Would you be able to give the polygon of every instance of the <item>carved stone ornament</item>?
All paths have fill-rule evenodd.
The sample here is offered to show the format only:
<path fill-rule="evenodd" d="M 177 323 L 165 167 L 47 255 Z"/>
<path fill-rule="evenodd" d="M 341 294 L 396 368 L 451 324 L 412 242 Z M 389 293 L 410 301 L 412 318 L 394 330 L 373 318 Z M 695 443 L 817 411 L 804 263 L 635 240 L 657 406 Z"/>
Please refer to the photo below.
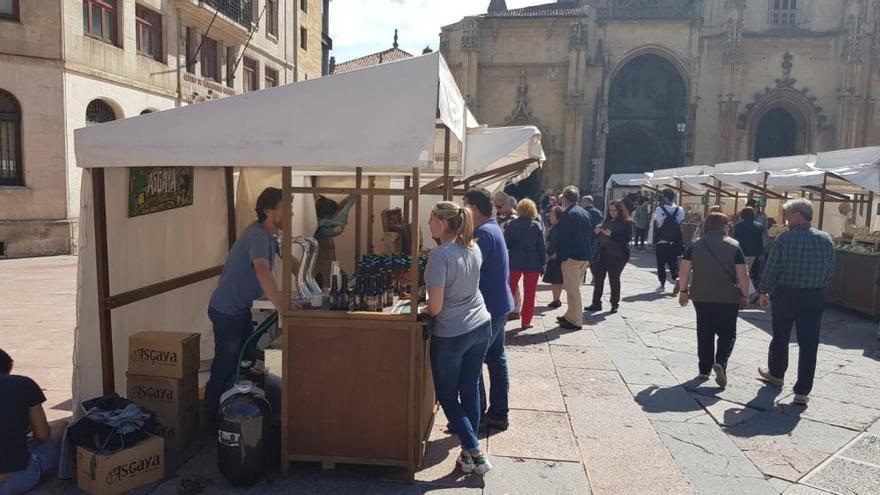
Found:
<path fill-rule="evenodd" d="M 783 72 L 783 79 L 775 79 L 775 88 L 765 87 L 763 92 L 758 92 L 753 95 L 753 101 L 745 105 L 745 113 L 739 115 L 737 122 L 737 129 L 743 130 L 747 128 L 752 115 L 756 110 L 764 108 L 775 101 L 787 101 L 805 110 L 809 110 L 815 120 L 816 127 L 820 129 L 826 127 L 828 118 L 824 113 L 824 109 L 817 104 L 817 97 L 809 94 L 809 88 L 805 87 L 799 89 L 795 87 L 797 80 L 791 77 L 794 56 L 787 51 L 783 56 L 783 61 L 781 65 Z"/>
<path fill-rule="evenodd" d="M 743 19 L 739 19 L 729 18 L 727 21 L 726 30 L 725 45 L 722 62 L 726 65 L 739 64 L 743 63 L 743 46 L 742 42 L 743 26 Z"/>
<path fill-rule="evenodd" d="M 580 22 L 578 22 L 572 25 L 570 33 L 570 50 L 579 51 L 587 49 L 588 44 L 587 31 L 587 26 Z"/>
<path fill-rule="evenodd" d="M 439 45 L 439 50 L 444 56 L 448 56 L 449 44 L 449 34 L 445 31 L 440 32 Z"/>
<path fill-rule="evenodd" d="M 476 18 L 468 18 L 463 21 L 462 38 L 462 49 L 469 51 L 475 51 L 479 50 L 480 40 L 480 29 L 479 24 Z"/>
<path fill-rule="evenodd" d="M 862 48 L 861 43 L 862 27 L 861 16 L 849 15 L 846 21 L 845 25 L 847 33 L 847 37 L 844 46 L 843 55 L 846 62 L 855 64 L 859 64 L 863 63 Z"/>
<path fill-rule="evenodd" d="M 550 134 L 549 130 L 537 117 L 532 114 L 530 107 L 529 89 L 526 70 L 521 70 L 517 87 L 515 109 L 501 122 L 505 126 L 532 125 L 538 128 L 542 133 L 542 141 L 547 149 L 552 147 L 553 139 Z"/>

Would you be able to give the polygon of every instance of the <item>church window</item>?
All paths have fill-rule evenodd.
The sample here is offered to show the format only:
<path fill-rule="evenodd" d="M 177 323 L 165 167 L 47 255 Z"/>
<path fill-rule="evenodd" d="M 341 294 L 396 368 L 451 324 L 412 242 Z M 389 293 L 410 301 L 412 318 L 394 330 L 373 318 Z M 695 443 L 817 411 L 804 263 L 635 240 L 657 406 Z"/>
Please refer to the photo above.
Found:
<path fill-rule="evenodd" d="M 778 26 L 787 25 L 792 25 L 796 24 L 798 8 L 798 0 L 770 0 L 769 24 Z"/>

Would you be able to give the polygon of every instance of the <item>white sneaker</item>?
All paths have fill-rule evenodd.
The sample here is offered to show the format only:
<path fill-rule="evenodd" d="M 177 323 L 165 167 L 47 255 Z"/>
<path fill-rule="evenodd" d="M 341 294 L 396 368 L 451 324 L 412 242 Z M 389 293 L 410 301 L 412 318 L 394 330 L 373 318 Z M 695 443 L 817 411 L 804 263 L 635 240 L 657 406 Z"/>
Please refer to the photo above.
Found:
<path fill-rule="evenodd" d="M 768 369 L 763 367 L 759 367 L 758 371 L 760 379 L 765 382 L 775 386 L 782 387 L 784 384 L 784 379 L 776 377 L 771 374 Z"/>
<path fill-rule="evenodd" d="M 482 454 L 477 457 L 472 459 L 474 466 L 473 472 L 478 475 L 482 476 L 486 474 L 493 467 L 488 458 L 485 454 Z"/>
<path fill-rule="evenodd" d="M 717 362 L 713 367 L 713 371 L 715 372 L 716 378 L 716 383 L 722 388 L 726 388 L 728 381 L 726 371 L 722 365 Z"/>
<path fill-rule="evenodd" d="M 462 452 L 459 457 L 457 462 L 460 467 L 462 472 L 466 474 L 470 474 L 474 472 L 475 468 L 475 463 L 473 458 L 468 454 Z"/>

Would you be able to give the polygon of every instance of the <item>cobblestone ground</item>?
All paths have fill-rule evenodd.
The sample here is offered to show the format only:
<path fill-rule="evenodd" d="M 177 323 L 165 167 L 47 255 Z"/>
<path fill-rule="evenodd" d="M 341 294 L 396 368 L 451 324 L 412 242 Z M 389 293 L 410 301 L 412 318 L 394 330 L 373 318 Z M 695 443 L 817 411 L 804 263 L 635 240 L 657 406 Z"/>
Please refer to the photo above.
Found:
<path fill-rule="evenodd" d="M 880 356 L 876 324 L 832 308 L 825 313 L 815 389 L 808 407 L 791 405 L 792 375 L 784 388 L 767 387 L 755 379 L 757 367 L 765 362 L 769 339 L 770 316 L 756 309 L 741 313 L 736 346 L 729 367 L 730 384 L 726 389 L 691 381 L 696 374 L 695 316 L 692 307 L 680 308 L 670 293 L 657 293 L 652 254 L 637 253 L 624 273 L 622 310 L 616 315 L 601 313 L 590 316 L 584 331 L 559 330 L 554 320 L 563 310 L 548 311 L 549 287 L 540 287 L 535 328 L 523 331 L 512 321 L 507 332 L 511 382 L 511 428 L 505 432 L 492 432 L 482 440 L 496 467 L 484 479 L 460 476 L 455 467 L 456 441 L 444 430 L 445 418 L 438 416 L 423 468 L 412 485 L 401 482 L 401 472 L 380 468 L 341 466 L 327 471 L 313 465 L 295 464 L 291 478 L 271 480 L 249 490 L 254 493 L 377 494 L 646 494 L 880 494 Z M 205 447 L 182 466 L 174 477 L 141 492 L 159 494 L 236 492 L 217 473 L 214 451 Z M 0 321 L 13 321 L 11 328 L 29 332 L 27 338 L 17 338 L 21 349 L 28 350 L 31 342 L 51 339 L 35 338 L 28 311 L 4 307 Z M 0 345 L 17 342 L 4 331 Z M 55 483 L 42 492 L 68 491 Z M 53 276 L 37 277 L 54 289 Z M 792 365 L 797 361 L 797 345 L 791 345 Z M 593 288 L 583 285 L 586 302 Z M 6 298 L 13 291 L 5 284 Z M 40 296 L 24 296 L 36 302 Z"/>

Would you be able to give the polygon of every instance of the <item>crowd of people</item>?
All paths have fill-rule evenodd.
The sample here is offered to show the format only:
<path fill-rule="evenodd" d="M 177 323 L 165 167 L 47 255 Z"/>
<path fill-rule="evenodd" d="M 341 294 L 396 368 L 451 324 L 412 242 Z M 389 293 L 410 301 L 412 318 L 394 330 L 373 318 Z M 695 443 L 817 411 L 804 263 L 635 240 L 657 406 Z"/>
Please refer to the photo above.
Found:
<path fill-rule="evenodd" d="M 646 249 L 647 238 L 652 238 L 657 263 L 658 291 L 665 291 L 669 282 L 682 308 L 693 302 L 696 313 L 697 382 L 709 380 L 713 373 L 720 388 L 728 385 L 727 364 L 735 348 L 738 313 L 759 298 L 761 307 L 772 312 L 772 339 L 768 354 L 768 366 L 759 368 L 757 377 L 771 386 L 782 386 L 788 366 L 788 347 L 792 326 L 796 328 L 800 350 L 794 403 L 806 405 L 814 377 L 825 291 L 834 271 L 834 248 L 830 235 L 811 227 L 812 205 L 806 198 L 789 201 L 782 207 L 789 230 L 778 237 L 773 249 L 767 252 L 769 220 L 753 200 L 741 211 L 734 226 L 727 215 L 713 208 L 700 226 L 700 234 L 685 247 L 682 230 L 685 215 L 671 190 L 662 191 L 660 204 L 651 212 L 648 199 L 638 196 L 608 202 L 604 212 L 595 207 L 593 197 L 581 197 L 577 188 L 569 185 L 559 194 L 546 197 L 540 210 L 530 198 L 517 201 L 501 192 L 493 197 L 484 188 L 466 191 L 463 208 L 449 201 L 436 204 L 430 217 L 431 234 L 441 242 L 430 254 L 426 274 L 429 296 L 428 312 L 439 322 L 432 338 L 432 363 L 438 399 L 449 421 L 448 430 L 457 434 L 463 447 L 458 462 L 465 473 L 485 474 L 492 466 L 479 444 L 476 433 L 485 426 L 503 430 L 508 429 L 508 374 L 505 347 L 505 321 L 519 318 L 523 329 L 531 328 L 535 314 L 535 294 L 539 277 L 552 288 L 552 300 L 546 307 L 554 309 L 563 307 L 562 292 L 566 292 L 566 312 L 557 318 L 559 327 L 573 332 L 583 327 L 585 313 L 602 311 L 605 280 L 610 284 L 610 313 L 617 313 L 621 299 L 621 275 L 630 260 L 631 249 Z M 593 275 L 592 305 L 582 307 L 581 287 L 588 269 Z M 489 391 L 487 396 L 482 379 L 482 364 L 488 365 Z"/>

